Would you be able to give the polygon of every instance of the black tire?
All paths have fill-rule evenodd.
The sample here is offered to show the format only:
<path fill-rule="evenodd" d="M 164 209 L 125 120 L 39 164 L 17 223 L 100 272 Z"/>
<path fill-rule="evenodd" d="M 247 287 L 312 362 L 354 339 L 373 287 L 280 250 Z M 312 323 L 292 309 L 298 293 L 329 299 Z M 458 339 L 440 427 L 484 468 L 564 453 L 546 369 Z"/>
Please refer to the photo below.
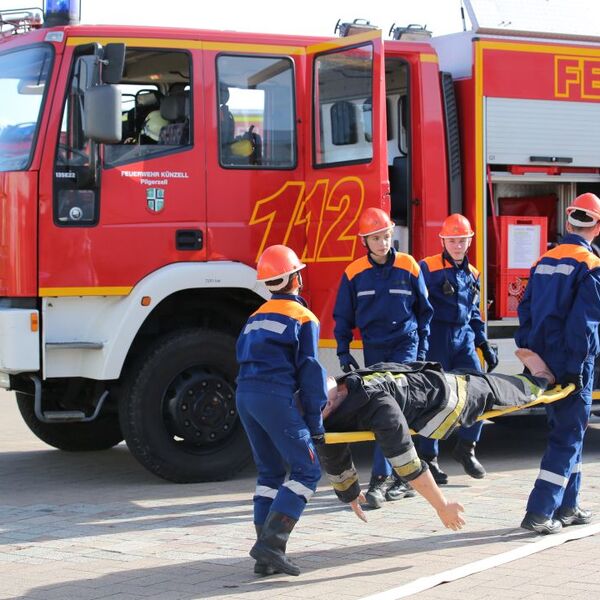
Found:
<path fill-rule="evenodd" d="M 31 431 L 41 440 L 47 444 L 61 450 L 70 451 L 96 451 L 109 449 L 123 440 L 119 422 L 118 415 L 114 414 L 100 415 L 96 420 L 85 423 L 45 423 L 38 420 L 34 411 L 34 396 L 17 391 L 16 397 L 19 410 L 25 422 Z M 44 395 L 44 401 L 54 405 L 53 399 Z"/>
<path fill-rule="evenodd" d="M 158 340 L 143 354 L 125 377 L 123 394 L 119 403 L 121 426 L 129 449 L 139 462 L 157 476 L 179 483 L 217 481 L 230 478 L 250 462 L 251 454 L 245 433 L 238 417 L 235 402 L 235 380 L 237 373 L 235 353 L 235 338 L 230 334 L 204 329 L 186 329 L 166 335 Z"/>

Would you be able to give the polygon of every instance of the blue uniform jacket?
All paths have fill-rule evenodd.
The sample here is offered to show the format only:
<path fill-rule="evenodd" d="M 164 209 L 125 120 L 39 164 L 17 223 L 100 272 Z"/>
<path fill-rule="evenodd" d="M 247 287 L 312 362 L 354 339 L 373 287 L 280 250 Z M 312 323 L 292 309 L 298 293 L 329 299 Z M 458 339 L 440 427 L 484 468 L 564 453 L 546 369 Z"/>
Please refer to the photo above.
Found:
<path fill-rule="evenodd" d="M 433 321 L 464 329 L 469 326 L 474 334 L 474 343 L 476 347 L 486 341 L 485 327 L 479 310 L 480 294 L 479 271 L 469 263 L 466 256 L 459 267 L 455 262 L 446 252 L 428 257 L 420 261 L 423 276 L 429 292 L 429 300 L 434 309 Z M 444 294 L 444 285 L 447 280 L 452 286 L 455 292 L 451 294 Z"/>
<path fill-rule="evenodd" d="M 353 329 L 358 326 L 364 343 L 376 346 L 384 346 L 395 343 L 404 336 L 418 330 L 419 342 L 419 351 L 426 352 L 428 347 L 429 323 L 433 313 L 424 279 L 419 266 L 412 256 L 391 249 L 387 262 L 383 265 L 376 264 L 368 255 L 356 260 L 347 267 L 341 280 L 333 313 L 335 321 L 334 333 L 337 343 L 337 355 L 348 352 L 353 336 Z"/>
<path fill-rule="evenodd" d="M 575 234 L 568 234 L 563 237 L 561 244 L 545 253 L 531 269 L 528 284 L 518 310 L 520 326 L 515 335 L 516 346 L 532 349 L 543 357 L 559 381 L 566 373 L 581 373 L 584 360 L 592 361 L 599 352 L 598 327 L 600 320 L 600 259 L 592 254 L 590 245 L 581 237 Z"/>
<path fill-rule="evenodd" d="M 236 348 L 239 371 L 237 382 L 239 390 L 274 394 L 286 397 L 293 401 L 295 391 L 299 390 L 298 398 L 304 413 L 304 419 L 312 435 L 323 433 L 321 411 L 327 401 L 326 374 L 318 359 L 319 321 L 300 296 L 286 294 L 273 294 L 272 299 L 266 302 L 249 318 L 238 339 Z"/>

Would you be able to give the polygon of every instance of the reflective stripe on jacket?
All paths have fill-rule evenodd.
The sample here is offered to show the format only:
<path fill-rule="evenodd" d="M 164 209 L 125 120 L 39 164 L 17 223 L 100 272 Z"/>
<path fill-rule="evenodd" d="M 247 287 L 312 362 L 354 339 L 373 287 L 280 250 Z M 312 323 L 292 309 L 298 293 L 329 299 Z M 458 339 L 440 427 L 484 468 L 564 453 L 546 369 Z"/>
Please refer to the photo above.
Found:
<path fill-rule="evenodd" d="M 341 280 L 333 313 L 335 324 L 334 332 L 339 354 L 348 352 L 354 328 L 358 327 L 365 344 L 384 346 L 395 342 L 404 335 L 414 331 L 418 332 L 420 350 L 426 351 L 429 326 L 433 310 L 428 300 L 428 292 L 418 263 L 409 255 L 391 250 L 385 265 L 376 264 L 369 255 L 356 260 L 347 267 Z"/>
<path fill-rule="evenodd" d="M 583 361 L 592 361 L 599 352 L 598 327 L 600 320 L 600 259 L 592 253 L 590 245 L 581 237 L 575 234 L 564 235 L 561 244 L 545 253 L 531 269 L 528 284 L 518 310 L 520 326 L 515 335 L 517 346 L 534 350 L 544 359 L 559 381 L 567 373 L 581 373 Z"/>
<path fill-rule="evenodd" d="M 298 397 L 304 413 L 304 419 L 313 435 L 322 431 L 321 411 L 326 402 L 326 374 L 318 359 L 319 320 L 307 307 L 303 299 L 298 296 L 287 294 L 273 294 L 272 299 L 266 302 L 248 319 L 239 336 L 236 349 L 239 366 L 238 389 L 256 392 L 263 390 L 267 393 L 281 395 L 293 401 L 294 391 L 299 390 Z"/>
<path fill-rule="evenodd" d="M 479 272 L 474 266 L 470 265 L 466 256 L 459 267 L 453 259 L 444 252 L 423 259 L 420 264 L 429 294 L 429 300 L 433 308 L 433 321 L 452 325 L 462 329 L 468 327 L 474 332 L 474 343 L 476 347 L 486 341 L 485 328 L 479 309 L 480 291 Z M 453 293 L 444 293 L 444 289 L 449 292 L 447 282 L 453 287 Z"/>

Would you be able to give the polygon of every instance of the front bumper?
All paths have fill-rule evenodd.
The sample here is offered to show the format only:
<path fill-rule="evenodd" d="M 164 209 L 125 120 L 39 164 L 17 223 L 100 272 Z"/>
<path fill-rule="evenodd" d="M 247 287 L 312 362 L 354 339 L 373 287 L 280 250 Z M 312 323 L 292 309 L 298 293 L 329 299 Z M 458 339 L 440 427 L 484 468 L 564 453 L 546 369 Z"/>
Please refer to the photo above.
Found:
<path fill-rule="evenodd" d="M 38 372 L 40 367 L 39 313 L 36 309 L 6 308 L 2 307 L 0 311 L 0 387 L 5 387 L 9 379 L 7 376 L 25 372 Z"/>

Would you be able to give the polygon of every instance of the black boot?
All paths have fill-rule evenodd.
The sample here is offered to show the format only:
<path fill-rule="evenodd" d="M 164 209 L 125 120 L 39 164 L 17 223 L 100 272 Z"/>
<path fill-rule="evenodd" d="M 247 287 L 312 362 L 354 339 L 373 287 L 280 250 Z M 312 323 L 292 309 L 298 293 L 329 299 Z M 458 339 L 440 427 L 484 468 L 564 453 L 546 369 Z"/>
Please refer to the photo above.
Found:
<path fill-rule="evenodd" d="M 370 508 L 375 509 L 379 509 L 386 500 L 386 492 L 393 483 L 392 477 L 380 476 L 372 476 L 370 480 L 369 487 L 365 497 Z"/>
<path fill-rule="evenodd" d="M 277 570 L 269 563 L 265 562 L 261 560 L 256 560 L 254 567 L 254 573 L 264 576 L 269 576 L 274 574 L 278 574 L 281 572 Z M 262 531 L 262 526 L 255 524 L 255 528 L 256 532 L 257 540 L 259 539 Z"/>
<path fill-rule="evenodd" d="M 437 456 L 423 455 L 422 458 L 428 465 L 431 473 L 435 482 L 439 485 L 443 485 L 447 484 L 448 480 L 448 475 L 440 468 L 437 460 Z"/>
<path fill-rule="evenodd" d="M 385 499 L 388 501 L 394 501 L 403 498 L 415 497 L 416 492 L 409 483 L 405 482 L 395 471 L 392 473 L 393 483 L 387 490 L 385 494 Z"/>
<path fill-rule="evenodd" d="M 289 536 L 297 521 L 288 516 L 278 512 L 271 511 L 268 515 L 258 539 L 250 551 L 250 555 L 258 562 L 266 564 L 275 570 L 297 577 L 300 573 L 299 567 L 286 557 L 285 552 L 287 543 Z"/>
<path fill-rule="evenodd" d="M 471 477 L 477 479 L 481 479 L 485 477 L 486 473 L 485 469 L 477 459 L 475 455 L 475 449 L 476 443 L 459 438 L 452 452 L 452 456 L 457 462 L 461 463 L 466 473 Z"/>

